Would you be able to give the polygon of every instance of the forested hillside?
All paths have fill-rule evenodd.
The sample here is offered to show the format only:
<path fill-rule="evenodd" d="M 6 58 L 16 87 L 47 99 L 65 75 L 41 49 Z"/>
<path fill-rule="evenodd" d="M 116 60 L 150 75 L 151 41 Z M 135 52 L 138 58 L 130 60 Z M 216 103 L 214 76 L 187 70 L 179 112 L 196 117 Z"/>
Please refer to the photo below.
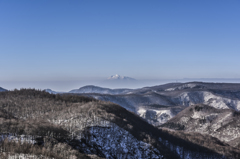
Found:
<path fill-rule="evenodd" d="M 75 95 L 64 94 L 60 95 L 50 94 L 44 91 L 40 91 L 32 89 L 23 89 L 0 93 L 0 108 L 1 158 L 8 158 L 12 156 L 23 156 L 39 158 L 135 158 L 157 158 L 161 159 L 165 158 L 169 159 L 186 158 L 203 158 L 207 157 L 213 159 L 225 158 L 228 157 L 235 158 L 239 153 L 234 150 L 234 153 L 218 152 L 182 139 L 166 131 L 157 128 L 147 123 L 144 119 L 120 106 L 109 102 L 100 101 L 92 98 Z M 222 145 L 227 147 L 229 145 Z"/>

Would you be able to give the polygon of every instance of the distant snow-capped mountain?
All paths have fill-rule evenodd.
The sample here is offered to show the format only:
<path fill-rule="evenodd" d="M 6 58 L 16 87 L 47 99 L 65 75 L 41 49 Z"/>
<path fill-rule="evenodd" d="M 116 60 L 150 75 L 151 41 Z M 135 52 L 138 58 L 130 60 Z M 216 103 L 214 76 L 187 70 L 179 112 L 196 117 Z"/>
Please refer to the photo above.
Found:
<path fill-rule="evenodd" d="M 123 76 L 121 76 L 117 74 L 115 75 L 113 75 L 108 78 L 108 80 L 136 80 L 134 78 Z"/>
<path fill-rule="evenodd" d="M 113 75 L 106 79 L 98 83 L 101 87 L 116 88 L 132 88 L 136 87 L 139 83 L 139 81 L 133 78 L 125 76 L 121 76 L 117 74 L 115 75 Z"/>

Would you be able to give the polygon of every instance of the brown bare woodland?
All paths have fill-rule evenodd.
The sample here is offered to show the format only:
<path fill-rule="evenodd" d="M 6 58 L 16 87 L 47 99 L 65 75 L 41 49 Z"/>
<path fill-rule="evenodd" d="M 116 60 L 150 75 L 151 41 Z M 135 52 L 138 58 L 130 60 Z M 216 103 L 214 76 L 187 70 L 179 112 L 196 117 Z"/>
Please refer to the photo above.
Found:
<path fill-rule="evenodd" d="M 236 158 L 239 156 L 240 152 L 226 148 L 219 151 L 212 148 L 220 143 L 211 142 L 212 146 L 203 146 L 196 144 L 196 140 L 191 140 L 164 130 L 159 129 L 147 123 L 146 121 L 135 114 L 113 103 L 99 101 L 92 98 L 84 97 L 77 95 L 71 95 L 67 94 L 57 95 L 50 94 L 46 92 L 32 89 L 20 89 L 22 90 L 17 90 L 0 93 L 0 132 L 2 136 L 12 136 L 18 139 L 23 135 L 26 137 L 34 139 L 37 143 L 32 144 L 28 142 L 23 143 L 19 142 L 11 141 L 6 138 L 1 141 L 1 158 L 7 157 L 10 154 L 32 154 L 40 157 L 59 158 L 89 158 L 89 156 L 93 157 L 105 157 L 98 148 L 93 145 L 88 145 L 87 139 L 89 138 L 88 129 L 90 125 L 98 126 L 98 123 L 102 123 L 105 121 L 109 121 L 128 131 L 137 139 L 148 143 L 159 150 L 166 159 L 173 159 L 181 158 L 174 149 L 178 146 L 184 147 L 182 154 L 183 153 L 193 153 L 197 156 L 206 156 L 209 158 L 226 158 L 221 156 L 224 155 L 229 158 Z M 80 141 L 91 148 L 91 153 L 86 154 L 79 140 L 75 137 L 80 135 L 84 140 Z M 166 141 L 171 142 L 171 144 L 165 144 Z M 221 145 L 225 147 L 229 147 L 229 145 Z M 161 137 L 162 141 L 159 140 Z"/>

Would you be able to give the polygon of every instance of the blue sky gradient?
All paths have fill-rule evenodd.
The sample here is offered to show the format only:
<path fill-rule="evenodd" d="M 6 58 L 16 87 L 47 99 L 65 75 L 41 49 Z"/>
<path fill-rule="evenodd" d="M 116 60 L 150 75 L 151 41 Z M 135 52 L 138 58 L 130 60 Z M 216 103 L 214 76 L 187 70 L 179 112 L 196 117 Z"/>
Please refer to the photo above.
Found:
<path fill-rule="evenodd" d="M 69 1 L 63 0 L 10 0 L 0 0 L 0 69 L 1 77 L 0 82 L 13 81 L 21 82 L 36 81 L 70 81 L 104 79 L 113 74 L 118 74 L 132 77 L 138 79 L 170 79 L 193 78 L 240 78 L 240 19 L 240 0 L 229 1 L 221 0 L 200 0 L 196 1 L 190 0 L 175 0 L 171 1 L 163 0 L 144 1 L 140 0 L 123 0 L 119 1 L 107 0 L 73 0 Z"/>

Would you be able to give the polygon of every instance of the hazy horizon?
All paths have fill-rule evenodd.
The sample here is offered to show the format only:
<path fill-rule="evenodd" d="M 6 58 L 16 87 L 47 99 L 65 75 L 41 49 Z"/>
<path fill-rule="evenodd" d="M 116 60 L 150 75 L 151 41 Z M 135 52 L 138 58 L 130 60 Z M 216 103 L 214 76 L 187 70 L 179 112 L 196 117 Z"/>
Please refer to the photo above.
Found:
<path fill-rule="evenodd" d="M 142 80 L 137 80 L 133 82 L 116 84 L 106 83 L 106 78 L 104 81 L 103 79 L 99 80 L 89 80 L 61 81 L 17 81 L 19 82 L 13 81 L 0 81 L 0 87 L 10 90 L 25 88 L 31 88 L 43 90 L 46 89 L 52 89 L 53 91 L 62 92 L 67 92 L 74 89 L 79 89 L 79 88 L 87 85 L 91 85 L 108 88 L 114 89 L 119 88 L 127 88 L 134 89 L 152 86 L 160 85 L 170 83 L 181 82 L 179 83 L 192 82 L 203 82 L 224 83 L 240 83 L 240 78 L 232 78 L 226 79 L 228 78 L 201 78 L 197 79 L 189 78 L 184 78 L 182 79 L 162 79 Z"/>

